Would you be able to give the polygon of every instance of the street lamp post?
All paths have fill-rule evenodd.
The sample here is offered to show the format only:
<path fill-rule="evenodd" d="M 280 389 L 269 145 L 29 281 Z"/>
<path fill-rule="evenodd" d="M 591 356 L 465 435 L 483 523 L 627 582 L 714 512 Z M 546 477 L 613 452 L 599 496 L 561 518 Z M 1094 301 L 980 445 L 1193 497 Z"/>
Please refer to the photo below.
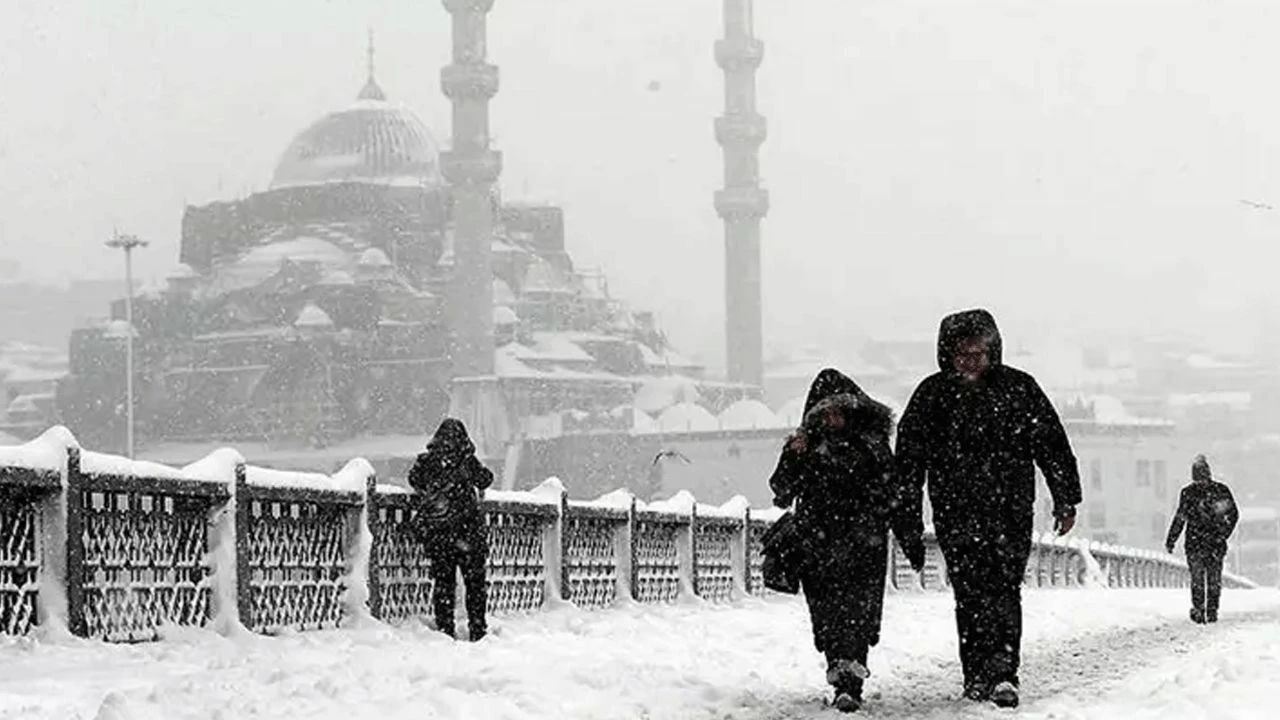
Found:
<path fill-rule="evenodd" d="M 134 418 L 133 357 L 134 353 L 133 342 L 134 331 L 133 316 L 133 297 L 134 291 L 132 275 L 132 253 L 135 248 L 146 247 L 149 243 L 133 235 L 121 235 L 116 233 L 106 243 L 107 247 L 123 250 L 125 258 L 126 292 L 125 304 L 126 314 L 126 400 L 127 423 L 126 450 L 129 459 L 134 459 Z"/>

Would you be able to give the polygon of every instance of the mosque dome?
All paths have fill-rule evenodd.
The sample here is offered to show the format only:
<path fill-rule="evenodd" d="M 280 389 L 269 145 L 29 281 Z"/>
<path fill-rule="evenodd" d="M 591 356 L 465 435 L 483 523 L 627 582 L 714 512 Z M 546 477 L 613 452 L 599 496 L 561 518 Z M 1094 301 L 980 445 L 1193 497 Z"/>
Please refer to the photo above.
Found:
<path fill-rule="evenodd" d="M 325 115 L 296 136 L 278 162 L 269 187 L 273 189 L 345 182 L 437 188 L 443 185 L 439 168 L 439 146 L 423 122 L 411 111 L 390 101 L 371 74 L 356 102 L 345 109 Z"/>

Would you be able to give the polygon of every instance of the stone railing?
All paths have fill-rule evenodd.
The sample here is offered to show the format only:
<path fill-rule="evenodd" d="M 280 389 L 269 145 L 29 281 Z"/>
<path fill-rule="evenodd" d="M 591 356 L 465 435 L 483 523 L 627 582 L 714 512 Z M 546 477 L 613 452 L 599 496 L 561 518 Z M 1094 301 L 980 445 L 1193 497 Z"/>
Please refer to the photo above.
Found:
<path fill-rule="evenodd" d="M 397 622 L 430 616 L 431 567 L 413 525 L 413 497 L 398 486 L 378 485 L 368 463 L 357 458 L 333 476 L 277 471 L 248 465 L 234 450 L 220 450 L 182 470 L 81 450 L 66 429 L 55 428 L 27 445 L 0 449 L 0 634 L 18 635 L 34 628 L 123 643 L 163 637 L 169 626 L 212 627 L 225 634 L 242 628 L 261 633 L 329 628 L 370 619 Z M 645 504 L 621 490 L 590 502 L 571 502 L 557 479 L 528 492 L 490 493 L 483 502 L 490 542 L 488 577 L 491 612 L 502 614 L 532 611 L 564 602 L 587 608 L 604 608 L 620 602 L 656 603 L 691 598 L 718 603 L 765 593 L 760 572 L 760 538 L 779 511 L 753 511 L 740 498 L 717 508 L 701 505 L 685 492 L 665 502 Z M 1171 555 L 1041 537 L 1036 540 L 1026 579 L 1028 586 L 1184 587 L 1186 564 Z M 889 587 L 896 591 L 946 588 L 946 573 L 936 542 L 929 537 L 926 569 L 917 576 L 895 548 L 889 560 Z M 1227 586 L 1250 587 L 1248 580 L 1228 575 Z"/>

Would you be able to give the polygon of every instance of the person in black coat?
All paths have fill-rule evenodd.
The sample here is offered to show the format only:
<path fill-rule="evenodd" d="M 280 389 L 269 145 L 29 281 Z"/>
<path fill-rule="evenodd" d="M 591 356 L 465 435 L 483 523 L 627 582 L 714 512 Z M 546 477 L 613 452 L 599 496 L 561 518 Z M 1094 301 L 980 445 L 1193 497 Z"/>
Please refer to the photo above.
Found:
<path fill-rule="evenodd" d="M 900 423 L 896 448 L 898 466 L 910 511 L 919 528 L 923 487 L 927 482 L 934 524 L 955 596 L 960 655 L 966 697 L 1012 708 L 1018 701 L 1022 614 L 1020 589 L 1032 545 L 1036 466 L 1043 472 L 1053 499 L 1056 531 L 1063 535 L 1071 529 L 1082 496 L 1077 461 L 1057 412 L 1033 376 L 1002 363 L 1002 341 L 994 319 L 986 310 L 971 310 L 947 316 L 941 323 L 937 347 L 938 372 L 923 380 L 908 403 Z"/>
<path fill-rule="evenodd" d="M 869 648 L 879 642 L 887 566 L 889 526 L 910 527 L 894 514 L 901 494 L 896 487 L 890 443 L 893 421 L 891 410 L 868 396 L 850 378 L 833 369 L 824 369 L 815 379 L 808 393 L 801 427 L 787 439 L 770 482 L 777 507 L 794 507 L 796 529 L 804 538 L 805 554 L 798 577 L 810 612 L 815 648 L 828 659 L 827 681 L 835 688 L 835 706 L 848 712 L 859 708 Z M 902 548 L 917 569 L 923 565 L 924 549 L 918 533 Z"/>
<path fill-rule="evenodd" d="M 488 558 L 487 530 L 480 502 L 484 491 L 493 481 L 493 473 L 480 462 L 463 423 L 457 419 L 445 418 L 428 443 L 426 453 L 419 454 L 408 476 L 409 485 L 416 491 L 414 520 L 431 561 L 433 611 L 437 629 L 455 637 L 454 613 L 458 570 L 462 573 L 470 641 L 477 641 L 487 633 L 486 565 Z"/>
<path fill-rule="evenodd" d="M 1175 545 L 1185 526 L 1186 532 L 1184 547 L 1191 578 L 1192 608 L 1189 616 L 1194 623 L 1212 623 L 1217 621 L 1224 559 L 1227 551 L 1227 541 L 1234 530 L 1239 518 L 1238 508 L 1232 493 L 1226 485 L 1212 479 L 1212 472 L 1204 455 L 1197 455 L 1192 466 L 1192 482 L 1181 490 L 1178 508 L 1170 526 L 1165 545 L 1168 552 L 1172 553 Z"/>

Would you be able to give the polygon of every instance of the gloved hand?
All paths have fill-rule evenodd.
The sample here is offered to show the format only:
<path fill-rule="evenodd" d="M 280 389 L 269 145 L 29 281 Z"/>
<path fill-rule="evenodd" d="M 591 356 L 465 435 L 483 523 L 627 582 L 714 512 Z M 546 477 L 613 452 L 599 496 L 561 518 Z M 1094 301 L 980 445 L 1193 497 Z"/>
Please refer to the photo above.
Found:
<path fill-rule="evenodd" d="M 789 508 L 792 504 L 793 500 L 790 496 L 784 495 L 775 495 L 772 501 L 774 506 L 783 509 Z"/>
<path fill-rule="evenodd" d="M 1054 528 L 1057 535 L 1062 536 L 1068 533 L 1074 527 L 1076 515 L 1076 510 L 1074 506 L 1062 506 L 1053 510 L 1054 520 Z"/>
<path fill-rule="evenodd" d="M 1165 547 L 1166 553 L 1171 554 L 1173 554 L 1174 550 L 1174 545 L 1172 544 L 1167 544 Z"/>

